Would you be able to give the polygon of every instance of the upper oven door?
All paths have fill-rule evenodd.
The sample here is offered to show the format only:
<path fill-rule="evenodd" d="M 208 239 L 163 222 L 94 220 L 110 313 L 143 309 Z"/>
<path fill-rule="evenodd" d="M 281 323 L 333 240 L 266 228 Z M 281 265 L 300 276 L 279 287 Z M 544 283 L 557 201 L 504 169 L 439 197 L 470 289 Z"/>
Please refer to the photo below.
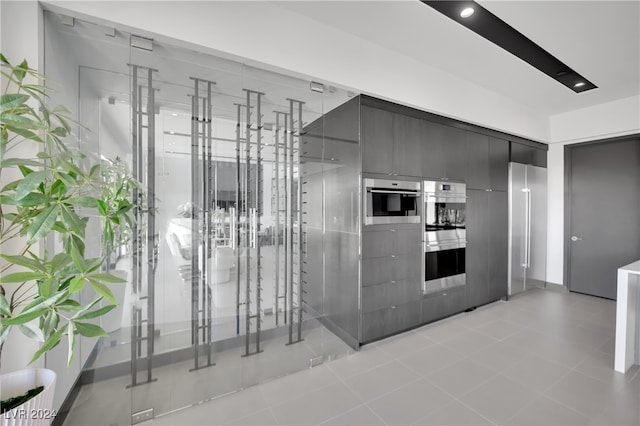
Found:
<path fill-rule="evenodd" d="M 428 181 L 424 181 L 425 231 L 463 230 L 466 226 L 466 185 L 459 183 Z"/>
<path fill-rule="evenodd" d="M 380 224 L 407 223 L 420 223 L 420 211 L 421 199 L 420 182 L 395 181 L 379 179 L 364 179 L 366 215 L 365 216 L 365 225 Z"/>

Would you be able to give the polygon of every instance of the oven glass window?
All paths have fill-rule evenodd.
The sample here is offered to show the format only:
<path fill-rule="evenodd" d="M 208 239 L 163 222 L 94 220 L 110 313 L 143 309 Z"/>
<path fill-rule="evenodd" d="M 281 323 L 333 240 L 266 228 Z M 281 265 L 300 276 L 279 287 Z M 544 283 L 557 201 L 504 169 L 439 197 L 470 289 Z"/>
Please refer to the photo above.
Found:
<path fill-rule="evenodd" d="M 426 214 L 425 218 L 426 224 L 426 230 L 457 229 L 464 229 L 466 221 L 465 210 L 466 203 L 448 202 L 428 202 L 426 205 Z"/>
<path fill-rule="evenodd" d="M 428 252 L 425 253 L 425 281 L 427 281 L 465 273 L 465 248 L 454 249 Z"/>
<path fill-rule="evenodd" d="M 372 202 L 372 209 L 373 216 L 412 216 L 417 215 L 417 197 L 414 195 L 395 193 L 379 193 L 371 192 Z"/>

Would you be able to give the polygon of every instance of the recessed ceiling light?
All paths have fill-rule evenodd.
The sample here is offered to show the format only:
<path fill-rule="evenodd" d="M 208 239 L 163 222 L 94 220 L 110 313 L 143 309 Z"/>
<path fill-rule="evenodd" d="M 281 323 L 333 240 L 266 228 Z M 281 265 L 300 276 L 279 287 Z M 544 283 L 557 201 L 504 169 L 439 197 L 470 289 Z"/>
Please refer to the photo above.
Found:
<path fill-rule="evenodd" d="M 175 113 L 171 113 L 172 116 L 176 116 L 179 114 Z"/>
<path fill-rule="evenodd" d="M 585 85 L 587 83 L 583 82 L 577 82 L 579 83 L 575 83 L 574 86 L 575 87 L 581 87 Z"/>
<path fill-rule="evenodd" d="M 463 18 L 467 18 L 473 15 L 475 11 L 472 7 L 467 7 L 460 12 L 460 16 Z"/>

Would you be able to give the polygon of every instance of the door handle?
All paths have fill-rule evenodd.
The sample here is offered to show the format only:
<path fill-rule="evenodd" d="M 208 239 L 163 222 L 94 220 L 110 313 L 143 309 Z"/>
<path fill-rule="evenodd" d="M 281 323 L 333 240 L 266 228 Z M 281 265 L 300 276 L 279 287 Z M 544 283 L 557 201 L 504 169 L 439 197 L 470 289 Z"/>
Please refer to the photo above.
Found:
<path fill-rule="evenodd" d="M 571 241 L 575 242 L 578 241 L 582 241 L 583 239 L 574 235 L 574 236 L 571 237 Z"/>

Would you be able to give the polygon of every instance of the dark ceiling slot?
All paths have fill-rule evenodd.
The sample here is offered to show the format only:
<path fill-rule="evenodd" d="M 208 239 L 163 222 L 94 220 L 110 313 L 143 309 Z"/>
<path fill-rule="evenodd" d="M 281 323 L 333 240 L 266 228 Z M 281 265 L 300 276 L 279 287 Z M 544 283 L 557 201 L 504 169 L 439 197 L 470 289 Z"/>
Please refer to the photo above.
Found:
<path fill-rule="evenodd" d="M 595 85 L 505 22 L 474 1 L 460 1 L 456 0 L 448 1 L 432 1 L 422 0 L 422 2 L 481 36 L 506 50 L 577 93 L 597 88 Z M 474 9 L 470 13 L 469 8 Z M 461 12 L 466 9 L 466 13 Z M 467 17 L 462 17 L 461 13 Z"/>

